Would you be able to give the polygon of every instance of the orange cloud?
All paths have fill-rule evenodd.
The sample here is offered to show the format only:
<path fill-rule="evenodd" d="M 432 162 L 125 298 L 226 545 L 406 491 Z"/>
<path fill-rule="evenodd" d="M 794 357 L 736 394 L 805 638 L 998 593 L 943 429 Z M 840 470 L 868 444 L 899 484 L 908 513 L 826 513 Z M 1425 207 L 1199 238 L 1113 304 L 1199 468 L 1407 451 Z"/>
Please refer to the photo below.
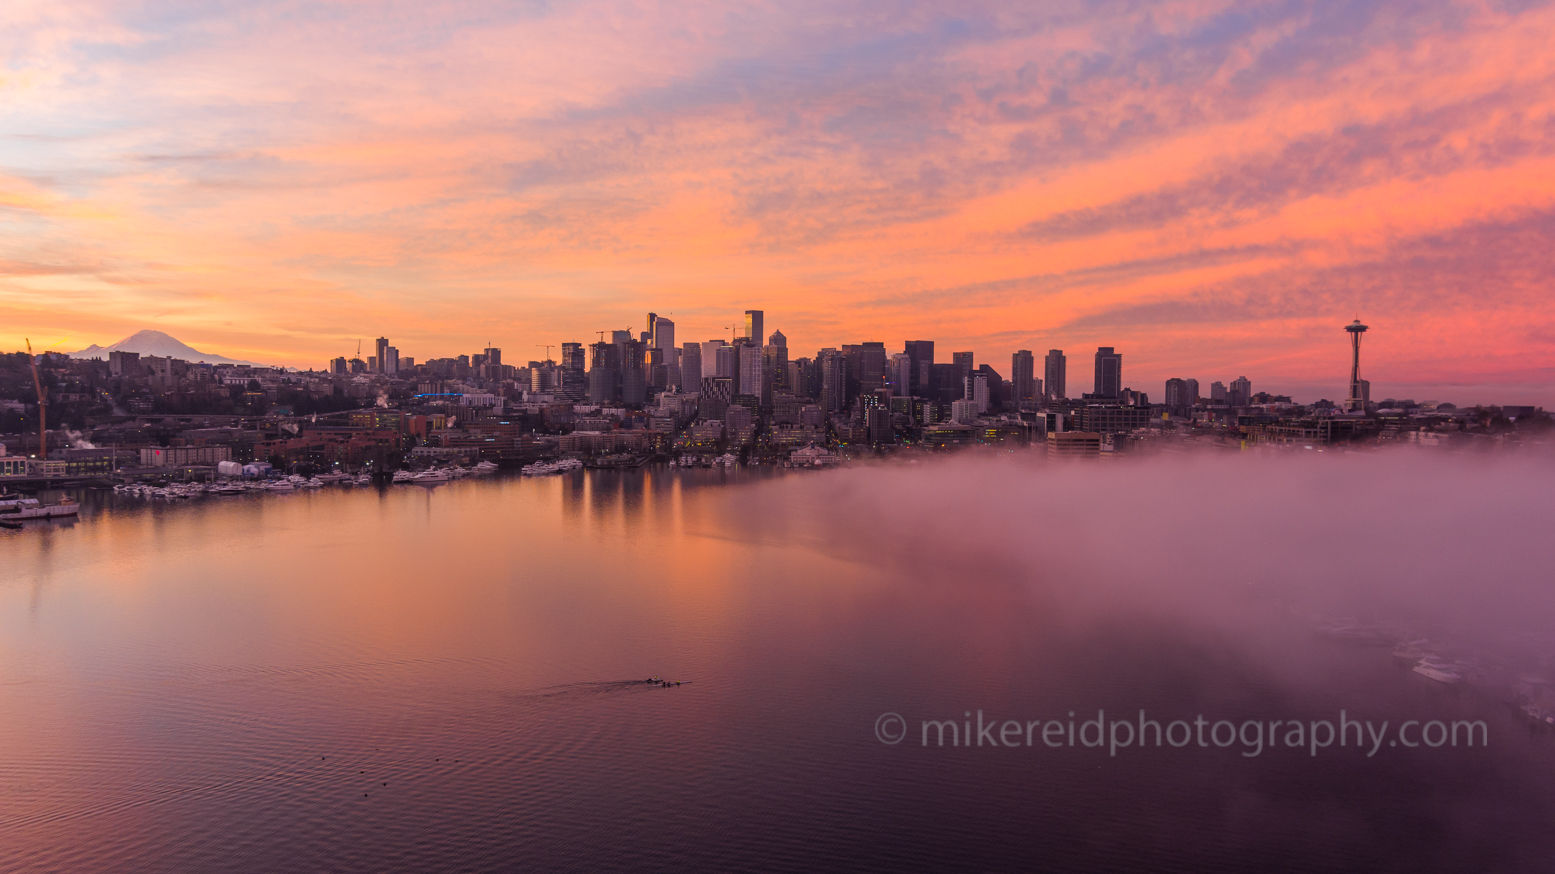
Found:
<path fill-rule="evenodd" d="M 745 307 L 763 307 L 800 353 L 849 341 L 930 338 L 1000 366 L 1014 349 L 1122 347 L 1130 381 L 1149 389 L 1170 375 L 1226 380 L 1245 371 L 1262 387 L 1338 394 L 1346 373 L 1341 324 L 1360 310 L 1370 323 L 1376 385 L 1504 384 L 1555 401 L 1555 298 L 1547 289 L 1555 220 L 1555 10 L 1537 3 L 1513 12 L 1482 4 L 1344 6 L 1183 2 L 1143 9 L 959 7 L 873 2 L 775 6 L 590 2 L 555 8 L 470 1 L 435 6 L 295 3 L 158 13 L 123 3 L 20 4 L 5 14 L 15 59 L 0 87 L 11 120 L 0 146 L 0 348 L 54 332 L 105 343 L 149 325 L 230 356 L 313 366 L 381 334 L 420 359 L 496 343 L 519 351 L 639 323 L 645 310 L 675 314 L 682 340 L 719 337 Z"/>

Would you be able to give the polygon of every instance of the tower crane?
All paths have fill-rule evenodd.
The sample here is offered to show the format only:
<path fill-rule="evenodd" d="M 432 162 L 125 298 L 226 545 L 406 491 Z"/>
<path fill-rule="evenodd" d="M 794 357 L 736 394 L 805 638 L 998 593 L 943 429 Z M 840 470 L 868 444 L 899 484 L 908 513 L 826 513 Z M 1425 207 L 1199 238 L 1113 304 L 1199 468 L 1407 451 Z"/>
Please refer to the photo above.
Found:
<path fill-rule="evenodd" d="M 46 419 L 47 393 L 42 385 L 36 358 L 30 345 L 30 339 L 24 338 L 34 381 L 38 400 L 39 422 L 39 449 L 38 456 L 40 460 L 47 460 Z"/>

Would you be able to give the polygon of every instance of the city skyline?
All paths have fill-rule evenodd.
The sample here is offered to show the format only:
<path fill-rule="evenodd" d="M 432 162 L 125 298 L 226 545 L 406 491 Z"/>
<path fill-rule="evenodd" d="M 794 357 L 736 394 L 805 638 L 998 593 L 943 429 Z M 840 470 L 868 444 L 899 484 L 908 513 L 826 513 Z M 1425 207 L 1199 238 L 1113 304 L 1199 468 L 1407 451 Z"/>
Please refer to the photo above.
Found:
<path fill-rule="evenodd" d="M 738 324 L 729 326 L 731 340 L 715 339 L 704 341 L 688 340 L 683 344 L 676 344 L 676 327 L 672 319 L 654 312 L 646 313 L 646 330 L 595 331 L 599 342 L 616 347 L 614 368 L 619 372 L 625 366 L 619 358 L 624 354 L 623 343 L 635 341 L 641 345 L 642 366 L 649 369 L 658 364 L 679 368 L 684 354 L 688 363 L 697 368 L 702 377 L 736 376 L 741 367 L 761 369 L 760 357 L 774 346 L 782 347 L 783 368 L 791 361 L 802 358 L 815 362 L 817 367 L 827 351 L 856 348 L 859 344 L 838 344 L 818 348 L 813 357 L 802 352 L 788 354 L 789 338 L 776 328 L 751 350 L 756 357 L 742 365 L 736 345 L 750 338 L 752 330 L 764 334 L 765 310 L 745 310 Z M 1068 391 L 1067 356 L 1080 350 L 1055 348 L 1042 352 L 1042 368 L 1038 370 L 1033 350 L 1016 350 L 1010 357 L 1010 365 L 993 367 L 999 378 L 1016 386 L 1019 397 L 1029 400 L 1092 397 L 1116 401 L 1124 390 L 1149 394 L 1171 406 L 1173 393 L 1182 393 L 1181 383 L 1194 387 L 1190 400 L 1199 397 L 1200 378 L 1177 375 L 1160 380 L 1154 391 L 1145 381 L 1137 389 L 1122 373 L 1122 353 L 1111 346 L 1098 346 L 1095 355 L 1095 377 L 1088 392 L 1082 387 Z M 378 337 L 361 347 L 371 352 L 337 356 L 318 366 L 301 367 L 296 370 L 341 373 L 362 372 L 392 376 L 404 367 L 435 360 L 461 360 L 467 365 L 502 364 L 502 345 L 489 342 L 479 352 L 421 356 L 403 353 L 386 337 Z M 559 370 L 592 371 L 600 362 L 597 354 L 589 352 L 596 342 L 567 341 L 562 343 L 536 344 L 535 349 L 546 349 L 546 356 L 508 355 L 513 366 L 560 365 Z M 934 340 L 904 340 L 902 353 L 892 353 L 883 341 L 865 341 L 862 345 L 883 347 L 877 370 L 882 372 L 882 385 L 894 386 L 897 356 L 937 363 Z M 121 341 L 133 345 L 132 341 L 152 335 L 152 345 L 177 344 L 188 352 L 151 352 L 190 361 L 223 358 L 178 344 L 176 339 L 156 331 L 143 331 Z M 1352 337 L 1351 373 L 1345 389 L 1336 397 L 1355 399 L 1355 369 L 1360 363 L 1352 341 L 1358 321 L 1344 328 Z M 117 342 L 111 347 L 94 347 L 70 353 L 75 357 L 107 359 L 103 352 L 121 345 Z M 962 378 L 969 376 L 962 360 L 969 364 L 977 350 L 950 353 L 952 362 L 963 369 Z M 674 387 L 685 392 L 697 392 L 696 377 L 686 377 Z M 1281 386 L 1261 383 L 1268 394 L 1296 396 Z M 1220 380 L 1204 379 L 1204 385 L 1217 387 L 1222 397 L 1227 390 Z M 728 360 L 720 362 L 716 349 L 720 346 L 727 348 Z M 646 360 L 652 349 L 667 350 L 653 361 Z M 1303 402 L 1334 399 L 1319 393 Z M 590 390 L 582 383 L 576 389 L 585 397 Z M 1244 374 L 1233 381 L 1233 388 L 1248 379 Z M 920 376 L 903 376 L 919 387 Z M 1244 404 L 1251 392 L 1244 389 L 1240 396 Z M 558 348 L 563 350 L 559 357 L 551 352 Z M 1362 380 L 1368 391 L 1369 400 L 1369 380 Z M 569 354 L 574 365 L 568 368 Z"/>
<path fill-rule="evenodd" d="M 925 337 L 1002 362 L 1016 350 L 1126 348 L 1149 385 L 1183 373 L 1250 374 L 1290 392 L 1343 396 L 1331 326 L 1365 314 L 1371 381 L 1385 394 L 1544 403 L 1555 401 L 1555 304 L 1545 286 L 1555 245 L 1555 161 L 1542 146 L 1551 93 L 1543 49 L 1555 34 L 1555 11 L 1445 4 L 1062 11 L 847 4 L 825 8 L 646 10 L 625 2 L 524 10 L 473 2 L 401 19 L 343 7 L 314 22 L 246 6 L 238 28 L 213 11 L 161 16 L 102 3 L 7 8 L 14 44 L 0 172 L 6 216 L 0 239 L 0 347 L 105 344 L 150 326 L 234 358 L 306 366 L 351 352 L 358 337 L 396 336 L 402 349 L 528 348 L 640 323 L 649 309 L 674 320 L 680 338 L 724 337 L 746 307 L 786 313 L 784 332 L 809 348 L 873 337 Z"/>

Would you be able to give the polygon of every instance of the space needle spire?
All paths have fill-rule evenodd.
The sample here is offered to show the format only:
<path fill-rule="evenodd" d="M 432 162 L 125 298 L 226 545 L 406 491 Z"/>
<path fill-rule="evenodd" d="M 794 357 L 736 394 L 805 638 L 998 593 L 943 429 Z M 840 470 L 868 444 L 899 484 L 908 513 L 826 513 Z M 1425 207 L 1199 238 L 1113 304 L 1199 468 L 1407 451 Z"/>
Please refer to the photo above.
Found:
<path fill-rule="evenodd" d="M 1344 328 L 1351 335 L 1352 349 L 1352 366 L 1349 396 L 1345 402 L 1345 411 L 1356 412 L 1364 412 L 1369 398 L 1369 382 L 1360 379 L 1359 374 L 1361 336 L 1369 327 L 1361 323 L 1358 318 Z"/>

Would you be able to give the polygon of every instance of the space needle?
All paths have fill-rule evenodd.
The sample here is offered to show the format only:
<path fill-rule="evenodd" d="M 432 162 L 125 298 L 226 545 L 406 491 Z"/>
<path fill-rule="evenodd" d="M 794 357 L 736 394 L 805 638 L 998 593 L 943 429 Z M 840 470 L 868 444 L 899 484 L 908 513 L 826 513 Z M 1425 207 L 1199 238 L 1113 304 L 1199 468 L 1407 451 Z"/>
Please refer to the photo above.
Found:
<path fill-rule="evenodd" d="M 1359 378 L 1359 366 L 1361 335 L 1369 329 L 1357 319 L 1344 328 L 1351 335 L 1352 349 L 1352 367 L 1349 396 L 1345 402 L 1345 410 L 1351 412 L 1364 412 L 1369 398 L 1369 384 Z"/>

